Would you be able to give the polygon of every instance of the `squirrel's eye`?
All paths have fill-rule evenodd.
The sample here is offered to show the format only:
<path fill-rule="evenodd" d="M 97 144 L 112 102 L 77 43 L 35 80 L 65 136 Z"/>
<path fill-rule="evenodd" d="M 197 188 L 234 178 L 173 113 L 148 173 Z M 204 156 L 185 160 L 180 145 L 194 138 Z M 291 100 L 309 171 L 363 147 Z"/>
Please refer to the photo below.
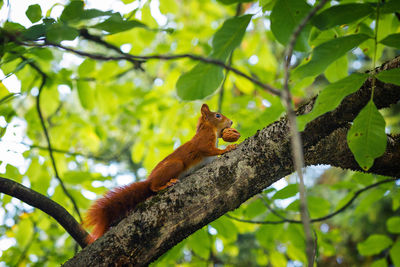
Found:
<path fill-rule="evenodd" d="M 221 114 L 218 113 L 214 116 L 217 118 L 221 118 Z"/>

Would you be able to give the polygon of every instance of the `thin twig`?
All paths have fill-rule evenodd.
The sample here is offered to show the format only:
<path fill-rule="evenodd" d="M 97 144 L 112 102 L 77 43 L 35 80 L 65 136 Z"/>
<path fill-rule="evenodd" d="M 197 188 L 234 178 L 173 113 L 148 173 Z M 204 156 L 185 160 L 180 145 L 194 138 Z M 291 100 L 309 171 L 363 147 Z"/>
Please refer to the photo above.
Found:
<path fill-rule="evenodd" d="M 32 206 L 41 210 L 55 219 L 71 236 L 82 248 L 87 245 L 85 239 L 88 234 L 68 211 L 63 207 L 49 198 L 39 193 L 16 182 L 6 178 L 0 177 L 0 192 L 9 195 L 18 199 Z"/>
<path fill-rule="evenodd" d="M 77 214 L 80 219 L 82 222 L 82 218 L 78 207 L 75 200 L 69 192 L 64 184 L 64 183 L 60 177 L 56 164 L 51 143 L 50 138 L 41 109 L 40 100 L 41 94 L 46 83 L 47 77 L 47 75 L 33 62 L 29 62 L 28 64 L 38 72 L 41 76 L 42 80 L 40 85 L 38 94 L 36 98 L 36 107 L 45 136 L 48 145 L 48 149 L 49 153 L 56 179 L 58 180 L 62 189 L 66 196 L 70 199 Z M 24 59 L 23 55 L 20 57 Z"/>
<path fill-rule="evenodd" d="M 2 104 L 7 102 L 15 97 L 22 95 L 21 93 L 12 93 L 10 94 L 9 94 L 0 99 L 0 104 Z"/>
<path fill-rule="evenodd" d="M 309 220 L 312 224 L 313 223 L 324 221 L 329 219 L 339 214 L 351 206 L 352 203 L 364 192 L 368 190 L 376 187 L 382 184 L 388 183 L 390 182 L 394 182 L 400 179 L 400 178 L 388 178 L 390 179 L 383 180 L 365 187 L 355 192 L 352 198 L 344 205 L 339 209 L 334 212 L 324 216 Z M 298 224 L 302 223 L 302 220 L 296 220 L 287 218 L 281 215 L 277 216 L 283 220 L 271 221 L 264 221 L 250 220 L 237 218 L 231 215 L 227 214 L 226 215 L 227 217 L 240 222 L 256 224 L 272 224 L 293 223 Z M 277 215 L 277 213 L 275 210 L 274 214 Z"/>
<path fill-rule="evenodd" d="M 17 42 L 20 44 L 25 46 L 42 47 L 56 47 L 69 52 L 96 60 L 106 61 L 110 61 L 127 60 L 127 61 L 136 60 L 146 61 L 153 60 L 177 60 L 187 58 L 198 61 L 219 66 L 236 74 L 245 78 L 246 79 L 259 86 L 270 93 L 277 96 L 281 96 L 281 91 L 252 77 L 237 69 L 227 65 L 222 61 L 216 59 L 204 57 L 192 54 L 186 53 L 185 54 L 167 55 L 157 54 L 145 56 L 141 56 L 133 55 L 125 53 L 120 56 L 105 56 L 101 54 L 91 53 L 79 50 L 64 46 L 60 44 L 52 43 L 47 42 L 42 44 L 35 43 Z"/>
<path fill-rule="evenodd" d="M 139 69 L 143 71 L 145 71 L 144 70 L 141 65 L 141 64 L 145 62 L 141 60 L 137 60 L 129 57 L 129 54 L 125 53 L 118 47 L 112 44 L 105 41 L 99 36 L 94 35 L 90 34 L 88 30 L 86 29 L 81 29 L 80 32 L 80 36 L 86 39 L 94 42 L 99 44 L 120 54 L 126 57 L 128 61 L 132 63 L 133 64 L 135 69 Z"/>
<path fill-rule="evenodd" d="M 259 196 L 259 200 L 260 198 L 269 211 L 275 215 L 283 220 L 288 220 L 287 218 L 282 215 L 272 208 L 271 207 L 269 204 L 260 193 Z"/>
<path fill-rule="evenodd" d="M 307 15 L 296 28 L 292 35 L 291 35 L 288 47 L 285 53 L 284 80 L 284 85 L 282 95 L 283 103 L 286 109 L 289 126 L 292 150 L 292 156 L 294 163 L 294 167 L 299 177 L 300 209 L 301 217 L 303 224 L 306 242 L 306 252 L 308 260 L 308 266 L 311 267 L 314 265 L 314 259 L 313 255 L 314 248 L 314 244 L 311 231 L 310 219 L 307 206 L 306 193 L 302 171 L 304 164 L 304 158 L 301 138 L 297 128 L 296 115 L 292 106 L 292 97 L 288 86 L 290 73 L 289 72 L 290 64 L 295 44 L 300 33 L 314 14 L 320 9 L 321 9 L 328 0 L 321 0 Z"/>

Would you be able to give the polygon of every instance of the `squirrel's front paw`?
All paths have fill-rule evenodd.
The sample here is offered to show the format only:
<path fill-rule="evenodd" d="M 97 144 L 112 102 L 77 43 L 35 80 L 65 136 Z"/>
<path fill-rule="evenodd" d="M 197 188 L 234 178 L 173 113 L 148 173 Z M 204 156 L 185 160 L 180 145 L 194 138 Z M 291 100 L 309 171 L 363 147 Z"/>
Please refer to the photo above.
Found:
<path fill-rule="evenodd" d="M 237 148 L 237 144 L 232 144 L 228 145 L 225 149 L 225 152 L 223 153 L 226 153 L 233 150 Z"/>

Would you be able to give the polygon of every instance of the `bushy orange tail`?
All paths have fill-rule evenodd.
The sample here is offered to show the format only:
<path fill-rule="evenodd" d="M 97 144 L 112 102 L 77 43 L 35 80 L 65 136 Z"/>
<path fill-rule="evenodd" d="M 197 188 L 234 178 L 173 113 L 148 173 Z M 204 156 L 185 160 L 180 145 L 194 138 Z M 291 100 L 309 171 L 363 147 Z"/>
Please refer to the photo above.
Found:
<path fill-rule="evenodd" d="M 107 192 L 103 197 L 95 201 L 87 212 L 84 222 L 84 226 L 94 226 L 92 233 L 87 238 L 88 245 L 93 242 L 107 231 L 112 223 L 116 220 L 126 216 L 130 210 L 134 208 L 138 203 L 142 202 L 152 195 L 154 194 L 150 189 L 150 184 L 149 180 L 133 183 L 129 185 L 116 188 Z"/>

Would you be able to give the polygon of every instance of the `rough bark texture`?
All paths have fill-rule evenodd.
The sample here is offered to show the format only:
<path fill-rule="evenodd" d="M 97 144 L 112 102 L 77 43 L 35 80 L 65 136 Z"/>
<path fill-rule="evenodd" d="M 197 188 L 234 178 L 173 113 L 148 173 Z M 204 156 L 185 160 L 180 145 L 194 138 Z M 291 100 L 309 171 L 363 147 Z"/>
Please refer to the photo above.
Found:
<path fill-rule="evenodd" d="M 73 258 L 66 262 L 64 266 L 103 266 L 124 265 L 145 266 L 156 259 L 183 239 L 227 212 L 235 209 L 248 199 L 283 177 L 293 172 L 289 138 L 286 117 L 257 132 L 253 137 L 247 139 L 239 145 L 238 149 L 227 154 L 171 187 L 141 204 L 126 218 L 97 241 L 84 249 Z M 345 98 L 339 107 L 309 123 L 302 135 L 304 144 L 305 160 L 307 165 L 326 164 L 356 170 L 360 170 L 347 146 L 346 135 L 349 124 L 367 102 L 370 96 L 370 79 L 357 92 Z M 388 136 L 388 148 L 385 154 L 377 160 L 370 172 L 399 177 L 400 173 L 399 161 L 400 157 L 399 138 Z M 390 84 L 384 84 L 378 81 L 374 96 L 374 100 L 378 108 L 384 108 L 400 100 L 400 87 Z M 400 56 L 381 66 L 378 70 L 400 67 Z M 297 114 L 309 112 L 312 108 L 314 99 L 299 109 Z"/>

